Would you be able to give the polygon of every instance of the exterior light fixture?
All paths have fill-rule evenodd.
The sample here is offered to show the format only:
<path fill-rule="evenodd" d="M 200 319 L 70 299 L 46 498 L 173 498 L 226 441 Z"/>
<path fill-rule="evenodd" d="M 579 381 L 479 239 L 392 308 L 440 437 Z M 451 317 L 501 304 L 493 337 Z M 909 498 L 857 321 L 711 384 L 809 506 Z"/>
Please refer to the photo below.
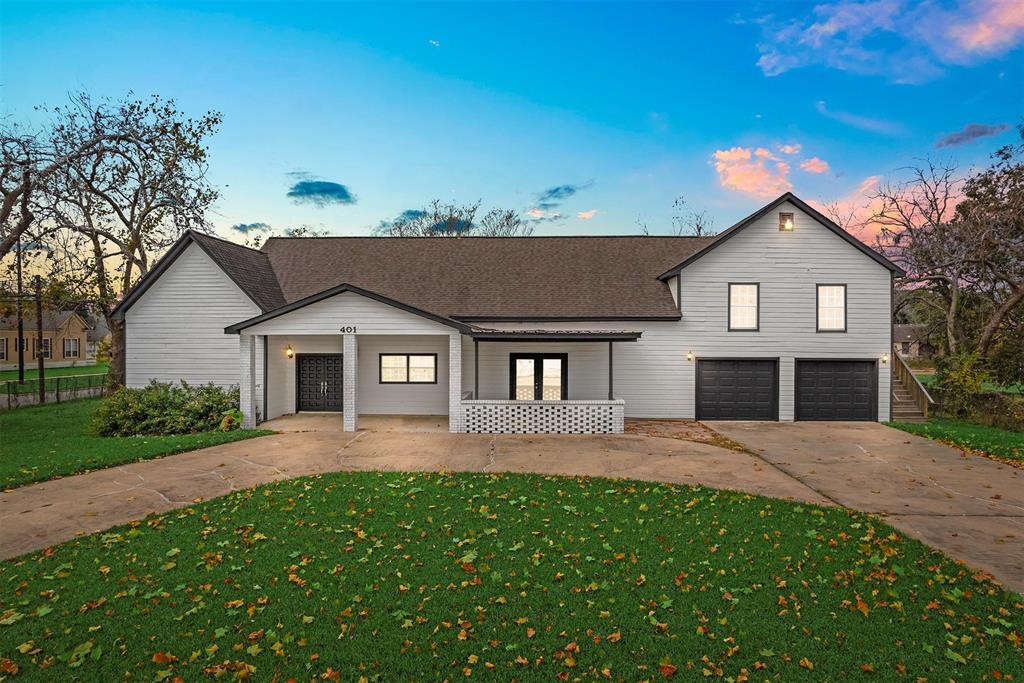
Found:
<path fill-rule="evenodd" d="M 294 354 L 294 351 L 290 345 L 288 345 L 285 350 L 285 354 L 288 359 L 293 358 Z"/>
<path fill-rule="evenodd" d="M 686 355 L 686 360 L 692 362 L 694 359 L 694 355 L 692 351 L 688 351 Z"/>
<path fill-rule="evenodd" d="M 779 230 L 785 232 L 792 232 L 794 229 L 794 213 L 779 213 Z"/>
<path fill-rule="evenodd" d="M 887 364 L 889 360 L 889 355 L 888 353 L 884 353 L 881 358 L 881 362 L 884 364 Z"/>

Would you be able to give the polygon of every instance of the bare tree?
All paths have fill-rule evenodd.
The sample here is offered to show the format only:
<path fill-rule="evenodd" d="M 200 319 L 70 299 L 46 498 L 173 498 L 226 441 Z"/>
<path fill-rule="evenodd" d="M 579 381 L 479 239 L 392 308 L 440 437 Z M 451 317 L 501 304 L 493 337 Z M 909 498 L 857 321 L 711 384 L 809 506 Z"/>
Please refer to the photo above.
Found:
<path fill-rule="evenodd" d="M 676 236 L 692 236 L 701 237 L 714 235 L 714 218 L 705 210 L 698 211 L 686 208 L 687 202 L 684 196 L 680 195 L 673 201 L 672 234 Z"/>
<path fill-rule="evenodd" d="M 462 205 L 445 202 L 435 199 L 423 209 L 407 211 L 393 221 L 382 222 L 373 230 L 377 235 L 401 237 L 461 237 L 484 236 L 497 237 L 530 236 L 533 232 L 533 226 L 523 219 L 517 211 L 497 208 L 489 210 L 478 219 L 481 201 Z"/>

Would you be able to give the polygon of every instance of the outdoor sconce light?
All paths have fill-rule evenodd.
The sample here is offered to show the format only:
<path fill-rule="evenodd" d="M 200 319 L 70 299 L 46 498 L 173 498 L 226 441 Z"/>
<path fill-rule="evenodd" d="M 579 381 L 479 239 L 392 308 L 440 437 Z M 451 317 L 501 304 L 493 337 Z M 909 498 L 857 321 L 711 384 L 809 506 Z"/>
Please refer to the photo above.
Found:
<path fill-rule="evenodd" d="M 694 359 L 694 355 L 692 351 L 688 351 L 686 355 L 686 360 L 692 362 Z"/>
<path fill-rule="evenodd" d="M 290 345 L 288 345 L 285 350 L 285 354 L 287 358 L 291 359 L 294 355 L 294 351 Z"/>
<path fill-rule="evenodd" d="M 881 360 L 883 364 L 887 364 L 889 360 L 889 355 L 888 353 L 884 353 L 881 358 Z"/>
<path fill-rule="evenodd" d="M 793 220 L 794 216 L 792 213 L 779 213 L 779 231 L 792 232 L 794 229 L 794 224 Z"/>

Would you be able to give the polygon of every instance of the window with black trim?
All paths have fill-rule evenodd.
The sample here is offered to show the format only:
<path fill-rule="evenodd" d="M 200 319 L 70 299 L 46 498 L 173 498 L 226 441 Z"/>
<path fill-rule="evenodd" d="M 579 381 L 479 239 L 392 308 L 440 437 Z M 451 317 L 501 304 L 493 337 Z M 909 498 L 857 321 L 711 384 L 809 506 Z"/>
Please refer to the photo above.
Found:
<path fill-rule="evenodd" d="M 0 360 L 7 360 L 7 338 L 0 338 Z"/>
<path fill-rule="evenodd" d="M 510 400 L 568 400 L 567 353 L 510 353 L 509 390 Z"/>
<path fill-rule="evenodd" d="M 759 327 L 759 283 L 730 283 L 728 293 L 728 331 L 757 331 Z"/>
<path fill-rule="evenodd" d="M 33 337 L 33 356 L 37 358 L 41 357 L 45 359 L 51 359 L 51 338 L 42 338 L 42 350 L 40 354 L 39 341 L 39 337 Z"/>
<path fill-rule="evenodd" d="M 388 354 L 380 353 L 379 358 L 379 380 L 381 384 L 429 384 L 437 382 L 437 354 Z"/>
<path fill-rule="evenodd" d="M 63 341 L 63 358 L 75 358 L 79 357 L 80 347 L 80 342 L 78 338 L 65 338 Z"/>
<path fill-rule="evenodd" d="M 817 331 L 822 332 L 846 332 L 847 288 L 845 284 L 817 284 Z"/>

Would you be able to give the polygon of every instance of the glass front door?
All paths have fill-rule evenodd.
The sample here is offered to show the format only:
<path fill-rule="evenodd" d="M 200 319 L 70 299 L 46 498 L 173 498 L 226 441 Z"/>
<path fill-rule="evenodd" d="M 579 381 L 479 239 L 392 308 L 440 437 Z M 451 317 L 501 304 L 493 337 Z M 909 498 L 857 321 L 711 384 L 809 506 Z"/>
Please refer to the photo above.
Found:
<path fill-rule="evenodd" d="M 510 355 L 510 399 L 515 400 L 567 400 L 567 354 L 539 354 L 515 353 Z"/>

